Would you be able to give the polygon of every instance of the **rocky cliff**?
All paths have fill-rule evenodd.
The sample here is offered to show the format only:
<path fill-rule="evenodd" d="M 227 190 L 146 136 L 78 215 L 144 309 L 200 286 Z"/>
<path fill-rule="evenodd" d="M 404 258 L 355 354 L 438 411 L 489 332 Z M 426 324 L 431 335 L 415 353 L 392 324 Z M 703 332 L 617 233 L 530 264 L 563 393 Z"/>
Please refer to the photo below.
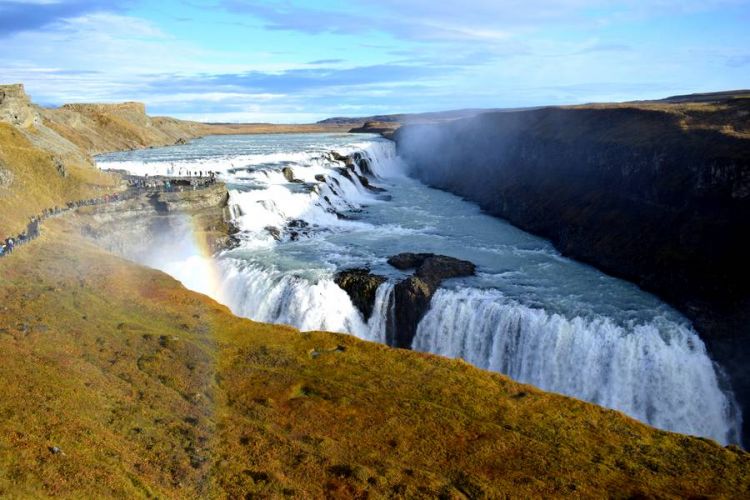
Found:
<path fill-rule="evenodd" d="M 630 280 L 666 299 L 691 318 L 717 360 L 730 372 L 734 389 L 750 415 L 750 376 L 746 361 L 750 351 L 750 273 L 745 236 L 750 229 L 750 95 L 724 95 L 720 101 L 587 106 L 486 114 L 445 124 L 403 127 L 395 135 L 400 154 L 410 163 L 413 174 L 429 184 L 474 200 L 490 213 L 503 217 L 521 228 L 550 239 L 562 253 L 594 265 L 608 273 Z"/>

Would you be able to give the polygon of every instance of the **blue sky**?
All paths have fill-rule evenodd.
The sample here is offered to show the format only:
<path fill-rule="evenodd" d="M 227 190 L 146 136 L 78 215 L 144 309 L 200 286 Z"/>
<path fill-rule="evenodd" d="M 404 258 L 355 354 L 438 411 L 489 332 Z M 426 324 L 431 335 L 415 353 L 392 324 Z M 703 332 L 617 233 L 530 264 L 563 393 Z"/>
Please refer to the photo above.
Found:
<path fill-rule="evenodd" d="M 473 107 L 513 107 L 655 98 L 676 94 L 750 87 L 750 0 L 632 0 L 621 3 L 603 0 L 360 0 L 276 1 L 222 0 L 108 1 L 54 0 L 0 1 L 0 83 L 23 82 L 35 101 L 49 106 L 70 102 L 104 102 L 134 100 L 146 102 L 149 112 L 207 121 L 237 121 L 308 122 L 332 116 L 362 116 L 385 113 L 418 112 Z"/>

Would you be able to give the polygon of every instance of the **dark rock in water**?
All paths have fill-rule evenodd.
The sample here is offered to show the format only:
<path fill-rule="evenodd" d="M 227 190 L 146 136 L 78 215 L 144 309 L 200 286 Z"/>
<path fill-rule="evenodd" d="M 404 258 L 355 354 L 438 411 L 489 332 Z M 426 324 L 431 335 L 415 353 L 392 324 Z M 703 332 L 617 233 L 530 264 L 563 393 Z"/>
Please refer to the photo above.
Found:
<path fill-rule="evenodd" d="M 358 152 L 353 154 L 353 160 L 359 167 L 362 174 L 371 176 L 374 175 L 369 162 L 361 153 Z"/>
<path fill-rule="evenodd" d="M 386 189 L 376 186 L 372 185 L 369 180 L 366 176 L 360 175 L 355 173 L 363 186 L 370 191 L 377 193 L 381 193 L 386 192 Z"/>
<path fill-rule="evenodd" d="M 345 155 L 343 155 L 335 151 L 329 151 L 328 156 L 331 160 L 336 161 L 347 163 L 349 162 L 349 157 Z"/>
<path fill-rule="evenodd" d="M 290 241 L 298 241 L 302 237 L 309 236 L 310 230 L 310 224 L 303 220 L 299 219 L 292 219 L 285 226 L 288 232 Z"/>
<path fill-rule="evenodd" d="M 404 270 L 415 269 L 415 276 L 431 283 L 438 283 L 445 279 L 467 276 L 472 276 L 475 272 L 476 266 L 471 262 L 446 256 L 429 253 L 402 253 L 388 258 L 388 263 L 399 270 Z"/>
<path fill-rule="evenodd" d="M 340 287 L 347 292 L 353 303 L 362 313 L 367 322 L 372 314 L 374 306 L 376 294 L 378 287 L 386 281 L 384 277 L 372 274 L 369 269 L 363 268 L 345 270 L 337 273 L 334 278 L 334 282 Z"/>
<path fill-rule="evenodd" d="M 390 265 L 400 270 L 416 269 L 426 259 L 435 254 L 423 253 L 403 253 L 390 257 L 387 261 Z"/>
<path fill-rule="evenodd" d="M 323 184 L 326 180 L 325 176 L 322 174 L 316 174 L 315 176 L 315 180 L 319 182 L 323 182 Z"/>
<path fill-rule="evenodd" d="M 389 258 L 388 263 L 397 269 L 404 270 L 415 269 L 414 275 L 398 283 L 394 290 L 396 331 L 395 347 L 410 348 L 417 329 L 418 324 L 429 308 L 431 299 L 443 280 L 453 278 L 474 275 L 476 267 L 473 263 L 451 257 L 426 253 L 402 253 Z"/>
<path fill-rule="evenodd" d="M 266 226 L 264 229 L 277 241 L 281 241 L 281 232 L 278 227 L 270 226 Z"/>
<path fill-rule="evenodd" d="M 362 175 L 356 174 L 362 185 L 367 188 L 371 188 L 370 183 L 368 178 Z"/>
<path fill-rule="evenodd" d="M 285 167 L 282 169 L 282 173 L 287 181 L 291 183 L 301 183 L 305 181 L 303 181 L 295 178 L 294 173 L 291 167 Z"/>
<path fill-rule="evenodd" d="M 401 348 L 410 348 L 417 329 L 418 324 L 429 308 L 431 299 L 437 288 L 416 276 L 412 276 L 398 283 L 394 288 L 395 318 L 396 333 L 393 346 Z"/>
<path fill-rule="evenodd" d="M 339 167 L 335 169 L 337 172 L 351 181 L 353 181 L 350 170 L 346 168 Z"/>
<path fill-rule="evenodd" d="M 174 144 L 177 145 L 183 145 L 187 144 L 188 141 L 184 138 L 178 138 L 175 142 Z"/>

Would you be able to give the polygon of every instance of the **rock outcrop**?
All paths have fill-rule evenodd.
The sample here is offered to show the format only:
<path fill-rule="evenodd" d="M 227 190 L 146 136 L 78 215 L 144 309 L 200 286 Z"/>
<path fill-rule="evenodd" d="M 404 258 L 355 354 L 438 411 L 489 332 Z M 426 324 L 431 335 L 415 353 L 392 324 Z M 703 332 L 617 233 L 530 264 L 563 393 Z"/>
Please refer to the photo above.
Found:
<path fill-rule="evenodd" d="M 296 178 L 295 177 L 293 169 L 290 167 L 283 167 L 282 169 L 282 173 L 287 182 L 294 183 L 302 183 L 305 182 L 301 180 Z"/>
<path fill-rule="evenodd" d="M 83 235 L 109 251 L 137 262 L 147 262 L 153 248 L 174 248 L 177 253 L 185 234 L 191 235 L 213 254 L 232 245 L 233 229 L 230 224 L 227 205 L 228 194 L 224 185 L 216 184 L 210 187 L 193 191 L 151 193 L 113 204 L 100 206 L 95 209 L 81 209 L 78 216 Z"/>
<path fill-rule="evenodd" d="M 431 300 L 441 283 L 446 279 L 469 276 L 475 274 L 475 264 L 451 257 L 426 253 L 402 253 L 389 258 L 387 263 L 400 270 L 406 271 L 414 269 L 413 275 L 406 278 L 395 285 L 393 294 L 395 332 L 388 332 L 386 341 L 393 346 L 407 349 L 411 347 L 419 322 L 429 309 Z M 347 292 L 354 304 L 368 321 L 372 313 L 378 287 L 386 281 L 385 277 L 373 274 L 368 269 L 360 269 L 343 270 L 336 275 L 334 281 Z"/>
<path fill-rule="evenodd" d="M 398 283 L 394 288 L 395 318 L 396 328 L 395 347 L 410 348 L 418 326 L 419 322 L 429 309 L 431 299 L 441 283 L 446 279 L 474 275 L 476 266 L 470 262 L 450 257 L 426 253 L 402 253 L 388 259 L 388 263 L 400 270 L 415 269 L 414 275 Z"/>
<path fill-rule="evenodd" d="M 504 218 L 523 229 L 550 239 L 563 254 L 591 264 L 612 275 L 627 279 L 661 296 L 691 318 L 715 358 L 727 369 L 746 414 L 750 414 L 750 346 L 750 267 L 743 235 L 750 233 L 750 98 L 738 95 L 719 102 L 684 104 L 662 103 L 541 109 L 517 112 L 491 113 L 443 124 L 404 127 L 395 134 L 399 152 L 418 179 L 478 203 L 485 211 Z"/>
<path fill-rule="evenodd" d="M 353 303 L 362 313 L 366 321 L 371 317 L 373 310 L 378 287 L 386 281 L 386 278 L 381 276 L 372 274 L 370 270 L 365 268 L 358 268 L 341 271 L 335 275 L 334 280 L 337 285 L 347 292 Z"/>
<path fill-rule="evenodd" d="M 397 122 L 367 121 L 361 126 L 350 129 L 349 133 L 370 133 L 382 135 L 387 138 L 391 138 L 396 130 L 401 124 Z"/>
<path fill-rule="evenodd" d="M 0 121 L 6 122 L 18 127 L 25 128 L 29 128 L 38 125 L 41 120 L 39 115 L 35 108 L 31 103 L 29 96 L 26 93 L 23 85 L 19 84 L 11 85 L 0 85 Z"/>

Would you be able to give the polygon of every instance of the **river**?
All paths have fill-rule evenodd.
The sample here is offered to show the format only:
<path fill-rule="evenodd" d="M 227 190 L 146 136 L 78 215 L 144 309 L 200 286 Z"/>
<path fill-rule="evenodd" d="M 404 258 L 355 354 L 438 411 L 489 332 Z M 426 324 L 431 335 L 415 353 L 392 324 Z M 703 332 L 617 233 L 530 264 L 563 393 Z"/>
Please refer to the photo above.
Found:
<path fill-rule="evenodd" d="M 726 383 L 687 319 L 652 295 L 631 284 L 559 255 L 550 243 L 483 213 L 477 206 L 451 194 L 428 187 L 408 177 L 408 166 L 397 156 L 394 144 L 377 136 L 342 134 L 298 135 L 215 136 L 196 140 L 186 145 L 103 155 L 97 158 L 100 168 L 126 170 L 137 175 L 175 175 L 213 171 L 227 184 L 232 221 L 239 230 L 237 247 L 212 256 L 204 255 L 187 240 L 179 252 L 167 249 L 144 263 L 171 273 L 188 287 L 211 296 L 230 307 L 234 313 L 259 321 L 288 324 L 304 330 L 326 330 L 350 333 L 366 340 L 384 342 L 391 307 L 393 283 L 406 275 L 386 264 L 387 257 L 402 252 L 431 252 L 469 260 L 477 265 L 477 276 L 445 281 L 418 327 L 412 349 L 463 359 L 481 368 L 502 372 L 517 380 L 616 409 L 659 428 L 712 438 L 722 443 L 739 442 L 740 416 Z M 367 322 L 332 278 L 337 270 L 363 266 L 390 279 L 378 289 L 374 313 Z M 347 155 L 357 153 L 364 159 L 355 172 L 386 191 L 374 192 L 329 152 Z"/>

